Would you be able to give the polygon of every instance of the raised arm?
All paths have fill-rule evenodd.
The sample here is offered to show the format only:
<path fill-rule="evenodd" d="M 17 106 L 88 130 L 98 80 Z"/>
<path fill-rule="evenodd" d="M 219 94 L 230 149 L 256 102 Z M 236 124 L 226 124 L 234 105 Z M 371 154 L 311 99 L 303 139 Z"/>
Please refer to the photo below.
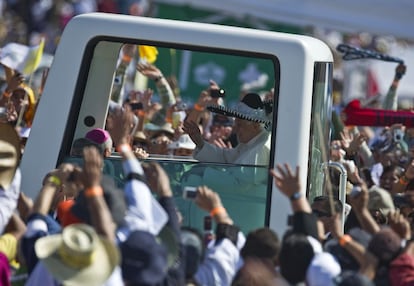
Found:
<path fill-rule="evenodd" d="M 401 63 L 396 67 L 395 71 L 395 75 L 387 94 L 385 99 L 383 103 L 383 108 L 389 110 L 397 110 L 398 105 L 397 104 L 397 93 L 396 93 L 399 83 L 399 82 L 404 75 L 406 71 L 406 66 L 402 63 Z"/>
<path fill-rule="evenodd" d="M 84 162 L 83 175 L 83 182 L 85 189 L 85 197 L 87 201 L 89 211 L 91 218 L 92 224 L 97 232 L 112 241 L 115 241 L 115 224 L 112 219 L 110 212 L 103 196 L 103 190 L 100 184 L 102 175 L 103 159 L 97 148 L 92 146 L 90 147 L 85 147 L 83 151 Z"/>
<path fill-rule="evenodd" d="M 291 168 L 288 164 L 280 165 L 279 163 L 276 167 L 277 171 L 273 169 L 270 170 L 270 174 L 273 176 L 275 184 L 278 188 L 286 197 L 290 199 L 291 203 L 292 210 L 295 212 L 300 212 L 311 213 L 312 210 L 303 192 L 299 176 L 300 167 L 298 165 L 294 174 Z"/>

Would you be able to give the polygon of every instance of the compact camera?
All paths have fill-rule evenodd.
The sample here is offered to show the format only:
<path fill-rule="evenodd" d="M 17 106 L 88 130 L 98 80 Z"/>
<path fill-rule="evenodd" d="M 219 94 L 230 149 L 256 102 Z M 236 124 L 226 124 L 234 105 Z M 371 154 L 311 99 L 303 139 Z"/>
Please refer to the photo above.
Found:
<path fill-rule="evenodd" d="M 176 109 L 179 110 L 186 110 L 187 108 L 187 104 L 181 101 L 176 104 Z"/>
<path fill-rule="evenodd" d="M 404 136 L 404 132 L 400 129 L 396 129 L 395 131 L 394 129 L 393 136 L 394 142 L 398 142 L 402 141 Z"/>
<path fill-rule="evenodd" d="M 143 104 L 140 102 L 133 102 L 135 103 L 130 103 L 131 110 L 133 111 L 138 110 L 142 110 L 143 108 Z"/>
<path fill-rule="evenodd" d="M 196 198 L 197 194 L 197 187 L 188 186 L 183 189 L 183 197 L 184 199 L 193 200 Z"/>
<path fill-rule="evenodd" d="M 210 92 L 210 96 L 213 98 L 217 98 L 226 96 L 225 95 L 225 90 L 223 89 L 211 89 Z"/>

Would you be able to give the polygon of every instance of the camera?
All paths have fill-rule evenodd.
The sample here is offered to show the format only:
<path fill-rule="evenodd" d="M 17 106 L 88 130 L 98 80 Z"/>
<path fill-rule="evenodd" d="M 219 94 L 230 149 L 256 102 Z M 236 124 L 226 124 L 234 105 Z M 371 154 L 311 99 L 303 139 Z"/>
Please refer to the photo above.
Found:
<path fill-rule="evenodd" d="M 140 102 L 135 103 L 137 102 L 133 103 L 130 103 L 131 110 L 133 111 L 138 110 L 142 110 L 143 108 L 143 104 Z"/>
<path fill-rule="evenodd" d="M 211 89 L 210 92 L 210 96 L 213 98 L 217 98 L 226 96 L 225 95 L 225 90 L 223 89 Z"/>
<path fill-rule="evenodd" d="M 188 187 L 184 187 L 183 192 L 183 197 L 184 199 L 193 200 L 196 198 L 197 194 L 197 187 L 196 187 L 186 186 Z"/>
<path fill-rule="evenodd" d="M 404 132 L 400 129 L 396 129 L 395 131 L 394 129 L 393 136 L 394 142 L 398 142 L 402 141 L 404 136 Z"/>
<path fill-rule="evenodd" d="M 187 104 L 181 101 L 177 103 L 176 106 L 177 110 L 182 111 L 187 109 Z"/>

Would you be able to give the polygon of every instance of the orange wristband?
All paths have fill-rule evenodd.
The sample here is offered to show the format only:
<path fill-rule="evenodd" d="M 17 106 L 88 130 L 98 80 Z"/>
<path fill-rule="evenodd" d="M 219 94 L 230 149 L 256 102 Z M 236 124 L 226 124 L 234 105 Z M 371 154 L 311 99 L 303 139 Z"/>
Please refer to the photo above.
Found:
<path fill-rule="evenodd" d="M 219 214 L 227 212 L 226 211 L 226 209 L 224 207 L 221 206 L 213 208 L 210 212 L 210 216 L 213 217 Z"/>
<path fill-rule="evenodd" d="M 401 185 L 408 185 L 410 181 L 405 175 L 404 175 L 400 177 L 399 182 Z"/>
<path fill-rule="evenodd" d="M 5 90 L 3 93 L 3 96 L 6 98 L 10 98 L 12 94 L 12 92 L 9 92 Z"/>
<path fill-rule="evenodd" d="M 144 117 L 146 114 L 147 113 L 143 110 L 138 110 L 137 114 L 138 114 L 139 117 Z"/>
<path fill-rule="evenodd" d="M 124 153 L 128 151 L 132 151 L 132 149 L 130 145 L 125 143 L 118 145 L 116 149 L 118 151 L 116 152 L 123 153 Z"/>
<path fill-rule="evenodd" d="M 352 241 L 352 237 L 350 235 L 346 234 L 342 236 L 341 236 L 338 241 L 340 246 L 343 247 L 351 241 Z"/>
<path fill-rule="evenodd" d="M 204 111 L 204 107 L 196 103 L 195 105 L 194 103 L 194 109 L 197 111 Z"/>
<path fill-rule="evenodd" d="M 85 195 L 85 197 L 89 197 L 103 196 L 103 190 L 101 186 L 92 186 L 94 187 L 87 188 L 84 193 Z"/>

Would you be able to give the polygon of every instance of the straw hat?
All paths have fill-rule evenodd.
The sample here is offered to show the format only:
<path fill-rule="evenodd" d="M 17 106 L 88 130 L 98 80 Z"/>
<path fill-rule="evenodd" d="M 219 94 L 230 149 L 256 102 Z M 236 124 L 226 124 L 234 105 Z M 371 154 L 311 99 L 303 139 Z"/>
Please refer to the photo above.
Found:
<path fill-rule="evenodd" d="M 4 188 L 4 189 L 8 189 L 14 177 L 20 158 L 21 153 L 20 146 L 20 141 L 19 136 L 13 126 L 9 124 L 5 123 L 0 123 L 0 186 Z"/>
<path fill-rule="evenodd" d="M 35 245 L 35 251 L 38 258 L 43 262 L 47 269 L 54 277 L 65 285 L 101 285 L 109 278 L 113 271 L 120 261 L 120 255 L 116 246 L 106 238 L 98 236 L 93 228 L 85 224 L 73 224 L 64 228 L 62 234 L 51 235 L 38 239 Z"/>
<path fill-rule="evenodd" d="M 179 140 L 175 141 L 168 145 L 168 148 L 171 149 L 180 149 L 180 148 L 193 150 L 196 148 L 196 144 L 193 142 L 188 134 L 183 134 L 177 139 Z"/>

